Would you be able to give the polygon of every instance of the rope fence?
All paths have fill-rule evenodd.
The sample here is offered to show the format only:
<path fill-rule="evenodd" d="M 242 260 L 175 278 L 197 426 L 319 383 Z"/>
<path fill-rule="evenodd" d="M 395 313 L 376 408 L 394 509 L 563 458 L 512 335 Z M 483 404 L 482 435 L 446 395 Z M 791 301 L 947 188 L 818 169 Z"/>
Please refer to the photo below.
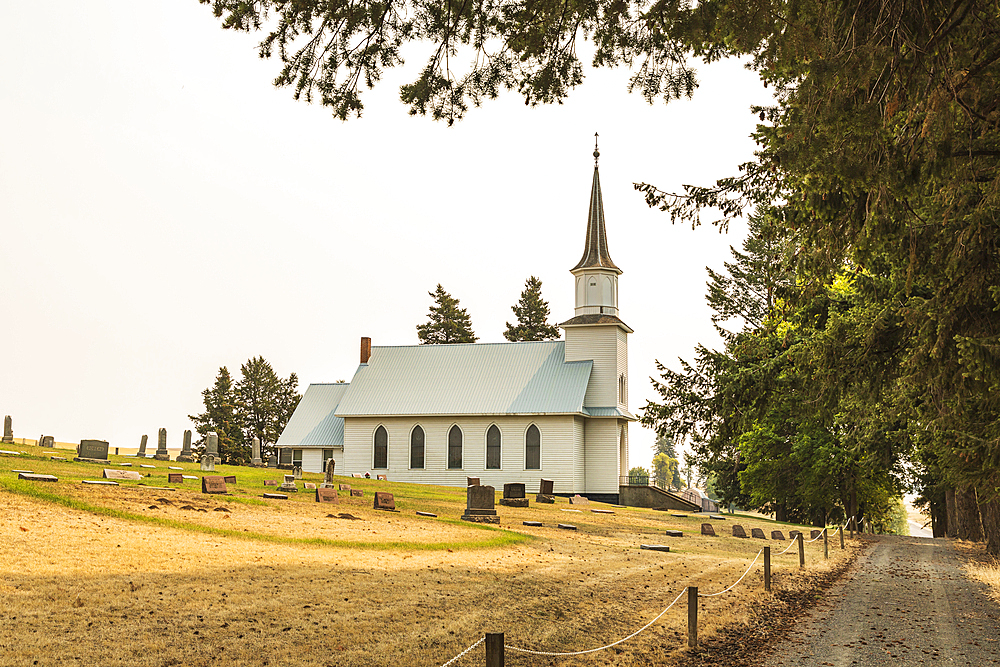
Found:
<path fill-rule="evenodd" d="M 504 643 L 504 633 L 487 633 L 460 653 L 441 665 L 441 667 L 449 667 L 482 644 L 486 643 L 486 667 L 502 667 L 504 663 L 504 650 L 545 657 L 565 657 L 589 654 L 609 649 L 632 639 L 651 627 L 671 609 L 687 591 L 688 595 L 688 646 L 697 647 L 697 599 L 719 596 L 730 591 L 742 582 L 751 571 L 759 559 L 764 555 L 764 589 L 770 592 L 770 547 L 763 547 L 756 555 L 744 573 L 731 585 L 716 593 L 698 593 L 698 586 L 689 586 L 682 589 L 672 602 L 646 624 L 631 634 L 618 640 L 600 647 L 570 652 L 548 652 L 524 648 Z M 801 531 L 784 550 L 775 556 L 780 556 L 791 550 L 794 546 L 799 545 L 800 567 L 804 565 L 803 545 L 827 536 L 827 528 L 824 527 L 818 536 L 806 541 Z M 833 535 L 841 534 L 841 548 L 843 548 L 843 530 L 853 519 L 848 519 L 847 523 L 837 528 Z M 824 555 L 827 556 L 826 543 L 824 539 Z"/>

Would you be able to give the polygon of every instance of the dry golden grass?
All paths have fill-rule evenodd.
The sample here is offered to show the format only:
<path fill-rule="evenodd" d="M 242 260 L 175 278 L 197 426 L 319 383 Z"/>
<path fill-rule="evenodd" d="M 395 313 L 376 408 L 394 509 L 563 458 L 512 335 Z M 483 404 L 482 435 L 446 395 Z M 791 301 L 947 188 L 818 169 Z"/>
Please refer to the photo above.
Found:
<path fill-rule="evenodd" d="M 1000 602 L 1000 561 L 994 559 L 991 561 L 968 562 L 965 566 L 967 577 L 980 581 L 989 587 L 990 596 Z"/>
<path fill-rule="evenodd" d="M 465 490 L 390 484 L 402 512 L 393 514 L 369 510 L 370 496 L 340 506 L 318 505 L 305 498 L 262 504 L 252 498 L 265 489 L 239 484 L 235 498 L 208 497 L 189 489 L 167 492 L 127 485 L 102 489 L 64 480 L 38 489 L 92 507 L 128 513 L 126 519 L 19 493 L 0 491 L 0 553 L 4 553 L 0 590 L 0 664 L 128 665 L 166 667 L 172 665 L 440 665 L 488 631 L 504 631 L 509 644 L 549 651 L 572 651 L 600 646 L 632 633 L 661 611 L 687 585 L 698 585 L 702 592 L 716 592 L 736 581 L 765 542 L 728 537 L 731 520 L 712 522 L 720 536 L 708 539 L 697 534 L 703 517 L 678 518 L 652 510 L 616 509 L 613 515 L 569 511 L 566 503 L 522 509 L 498 507 L 505 533 L 446 521 L 461 514 Z M 686 635 L 686 605 L 683 599 L 647 632 L 610 650 L 579 657 L 551 659 L 507 653 L 507 665 L 658 665 L 681 655 Z M 748 607 L 767 603 L 759 561 L 747 578 L 730 593 L 700 601 L 701 635 L 744 618 Z M 807 568 L 814 572 L 850 556 L 832 539 L 829 562 L 822 559 L 822 540 L 807 545 Z M 775 586 L 797 586 L 799 572 L 794 551 L 774 559 Z M 39 469 L 50 463 L 0 458 L 0 482 L 12 488 L 10 468 Z M 774 524 L 763 519 L 740 518 L 745 528 L 762 527 L 768 534 Z M 641 551 L 639 543 L 670 543 L 672 553 Z M 320 544 L 273 541 L 272 536 L 328 539 Z M 498 534 L 527 541 L 486 547 Z M 67 480 L 83 465 L 56 463 Z M 482 664 L 482 648 L 456 664 Z M 414 508 L 439 512 L 441 519 L 416 517 Z M 360 522 L 326 517 L 342 511 L 360 517 Z M 665 538 L 665 527 L 685 530 L 684 538 Z M 180 510 L 181 504 L 208 510 L 224 505 L 230 512 Z M 545 528 L 523 528 L 525 519 L 543 521 Z M 555 522 L 576 524 L 578 532 L 558 530 Z M 221 535 L 198 531 L 220 526 L 232 530 Z M 376 481 L 349 480 L 359 487 L 377 488 Z M 465 547 L 427 549 L 444 541 Z M 233 469 L 240 479 L 254 477 L 245 469 Z M 787 545 L 768 541 L 775 553 Z"/>

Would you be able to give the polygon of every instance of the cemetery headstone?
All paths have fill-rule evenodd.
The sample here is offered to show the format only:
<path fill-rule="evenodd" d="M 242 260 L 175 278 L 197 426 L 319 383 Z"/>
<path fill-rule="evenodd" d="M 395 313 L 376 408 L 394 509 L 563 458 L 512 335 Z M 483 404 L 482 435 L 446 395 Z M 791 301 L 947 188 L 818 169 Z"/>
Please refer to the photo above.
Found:
<path fill-rule="evenodd" d="M 523 521 L 522 524 L 526 526 L 537 527 L 541 527 L 542 523 L 538 521 Z"/>
<path fill-rule="evenodd" d="M 184 433 L 182 449 L 181 453 L 176 457 L 175 461 L 188 462 L 193 462 L 195 458 L 192 448 L 192 434 L 191 430 L 185 430 Z"/>
<path fill-rule="evenodd" d="M 386 510 L 395 511 L 396 509 L 393 493 L 383 492 L 375 492 L 374 499 L 373 509 L 380 510 Z"/>
<path fill-rule="evenodd" d="M 141 438 L 140 445 L 138 450 L 135 457 L 142 458 L 146 458 L 146 450 L 148 439 L 148 435 L 144 434 Z"/>
<path fill-rule="evenodd" d="M 678 530 L 674 530 L 670 529 L 664 531 L 667 536 L 676 537 L 682 537 L 683 535 L 682 531 Z"/>
<path fill-rule="evenodd" d="M 363 479 L 364 477 L 364 475 L 360 473 L 352 473 L 352 477 L 355 478 L 359 478 Z"/>
<path fill-rule="evenodd" d="M 4 421 L 4 430 L 2 440 L 3 443 L 13 443 L 12 419 L 10 415 L 6 415 Z"/>
<path fill-rule="evenodd" d="M 297 479 L 302 479 L 302 470 L 301 466 L 293 466 L 293 475 L 294 479 L 299 480 Z"/>
<path fill-rule="evenodd" d="M 119 486 L 119 483 L 115 481 L 101 479 L 103 480 L 81 480 L 81 483 L 91 485 L 100 485 L 115 486 Z"/>
<path fill-rule="evenodd" d="M 326 461 L 324 472 L 325 474 L 324 481 L 321 486 L 324 488 L 334 488 L 335 461 L 332 457 Z"/>
<path fill-rule="evenodd" d="M 576 531 L 577 529 L 578 528 L 574 525 L 558 523 L 557 526 L 558 528 L 566 530 L 571 530 Z"/>
<path fill-rule="evenodd" d="M 280 499 L 287 500 L 288 496 L 284 494 L 272 493 L 265 493 L 261 496 L 266 499 Z"/>
<path fill-rule="evenodd" d="M 347 484 L 339 484 L 339 490 L 342 491 L 350 492 L 351 490 L 351 486 Z"/>
<path fill-rule="evenodd" d="M 153 457 L 156 460 L 167 461 L 171 460 L 167 448 L 167 432 L 165 428 L 160 428 L 158 432 L 158 438 L 157 449 Z"/>
<path fill-rule="evenodd" d="M 761 528 L 751 528 L 751 536 L 754 538 L 767 539 L 764 532 Z"/>
<path fill-rule="evenodd" d="M 264 486 L 278 486 L 278 481 L 276 480 L 265 480 L 264 482 Z"/>
<path fill-rule="evenodd" d="M 577 494 L 569 498 L 570 504 L 577 505 L 589 505 L 589 499 L 578 494 Z"/>
<path fill-rule="evenodd" d="M 822 533 L 822 531 L 820 530 L 813 529 L 812 531 L 811 529 L 810 539 L 813 540 L 818 539 Z"/>
<path fill-rule="evenodd" d="M 209 453 L 205 453 L 201 458 L 200 467 L 201 471 L 206 472 L 215 472 L 215 456 Z"/>
<path fill-rule="evenodd" d="M 467 487 L 467 507 L 461 518 L 463 521 L 499 524 L 499 518 L 494 507 L 495 503 L 495 490 L 493 486 L 474 485 Z"/>
<path fill-rule="evenodd" d="M 151 468 L 155 469 L 157 467 L 153 465 L 144 464 L 140 464 L 140 467 L 145 468 Z"/>
<path fill-rule="evenodd" d="M 467 477 L 467 486 L 479 486 L 480 484 L 480 478 L 478 477 Z"/>
<path fill-rule="evenodd" d="M 715 536 L 714 527 L 709 523 L 702 523 L 701 526 L 701 534 L 709 536 Z"/>
<path fill-rule="evenodd" d="M 773 540 L 782 541 L 786 540 L 781 530 L 775 530 L 771 532 L 771 539 Z"/>
<path fill-rule="evenodd" d="M 297 492 L 298 490 L 295 481 L 294 475 L 289 475 L 284 475 L 282 484 L 280 485 L 279 490 L 285 492 Z"/>
<path fill-rule="evenodd" d="M 529 503 L 525 493 L 525 485 L 522 483 L 505 483 L 503 489 L 503 497 L 500 501 L 501 505 L 512 507 L 528 507 Z"/>
<path fill-rule="evenodd" d="M 225 494 L 227 493 L 225 478 L 221 476 L 202 476 L 202 494 Z"/>
<path fill-rule="evenodd" d="M 259 438 L 255 437 L 252 441 L 252 465 L 258 467 L 262 467 L 261 450 L 261 443 Z"/>
<path fill-rule="evenodd" d="M 797 538 L 802 535 L 802 532 L 797 530 L 793 530 L 789 531 L 789 539 L 793 540 Z"/>
<path fill-rule="evenodd" d="M 590 510 L 592 513 L 603 514 L 612 514 L 616 513 L 612 510 L 602 509 L 592 509 Z"/>
<path fill-rule="evenodd" d="M 74 461 L 96 462 L 109 463 L 108 458 L 108 442 L 100 440 L 81 440 L 78 450 L 78 457 L 74 457 Z"/>
<path fill-rule="evenodd" d="M 206 454 L 210 454 L 219 459 L 218 444 L 218 436 L 216 432 L 209 432 L 206 436 Z"/>
<path fill-rule="evenodd" d="M 267 466 L 269 468 L 277 468 L 278 462 L 278 458 L 276 454 L 271 454 L 268 459 Z"/>
<path fill-rule="evenodd" d="M 365 495 L 364 494 L 363 490 L 357 489 L 352 489 L 351 488 L 350 493 L 352 497 L 362 497 Z"/>
<path fill-rule="evenodd" d="M 168 483 L 183 483 L 183 473 L 168 473 Z"/>
<path fill-rule="evenodd" d="M 47 436 L 43 435 L 40 439 L 39 446 L 46 448 L 54 448 L 54 436 Z"/>
<path fill-rule="evenodd" d="M 18 479 L 30 481 L 39 481 L 56 482 L 59 480 L 56 476 L 45 474 L 39 474 L 22 472 L 18 474 Z"/>
<path fill-rule="evenodd" d="M 732 527 L 732 536 L 740 538 L 747 538 L 748 537 L 743 526 L 735 523 Z"/>
<path fill-rule="evenodd" d="M 303 488 L 307 490 L 313 490 L 317 488 L 316 484 L 311 482 L 304 482 L 303 484 Z"/>
<path fill-rule="evenodd" d="M 541 479 L 540 482 L 539 492 L 536 496 L 536 503 L 540 503 L 555 504 L 555 497 L 553 493 L 554 485 L 553 480 L 547 479 Z"/>
<path fill-rule="evenodd" d="M 323 487 L 315 489 L 315 501 L 321 503 L 337 503 L 337 489 L 326 487 Z"/>
<path fill-rule="evenodd" d="M 664 552 L 669 552 L 671 548 L 667 545 L 661 545 L 641 544 L 639 549 L 646 550 L 650 550 Z"/>
<path fill-rule="evenodd" d="M 421 516 L 437 518 L 437 514 L 432 513 L 423 511 L 416 511 L 416 515 Z"/>
<path fill-rule="evenodd" d="M 137 481 L 142 479 L 141 473 L 133 470 L 105 469 L 103 471 L 103 477 L 107 479 L 124 480 L 130 480 Z"/>
<path fill-rule="evenodd" d="M 229 476 L 224 476 L 224 481 L 228 484 L 235 484 L 237 483 L 236 476 L 234 475 L 227 475 Z"/>

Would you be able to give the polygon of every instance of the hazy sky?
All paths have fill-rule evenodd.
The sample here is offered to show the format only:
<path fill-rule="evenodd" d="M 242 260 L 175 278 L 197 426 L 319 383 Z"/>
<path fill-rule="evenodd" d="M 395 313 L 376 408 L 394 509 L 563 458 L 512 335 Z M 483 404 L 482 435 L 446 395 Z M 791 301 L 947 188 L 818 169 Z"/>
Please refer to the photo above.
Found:
<path fill-rule="evenodd" d="M 665 214 L 647 208 L 632 183 L 646 181 L 668 190 L 733 174 L 753 151 L 750 105 L 770 99 L 756 77 L 734 61 L 704 68 L 694 99 L 650 106 L 626 90 L 628 71 L 592 71 L 564 105 L 528 109 L 515 93 L 485 104 L 453 127 L 410 115 L 398 99 L 398 86 L 423 65 L 423 46 L 410 51 L 410 67 L 366 94 L 364 117 L 341 123 L 321 106 L 295 102 L 289 90 L 272 88 L 279 64 L 256 59 L 257 36 L 224 32 L 207 7 L 194 1 L 96 1 L 84 3 L 0 2 L 0 251 L 0 414 L 12 414 L 16 438 L 54 435 L 59 442 L 101 437 L 120 447 L 136 447 L 141 436 L 167 427 L 170 447 L 177 447 L 221 365 L 234 372 L 251 356 L 263 355 L 282 377 L 296 371 L 303 391 L 308 383 L 350 380 L 358 364 L 359 337 L 371 336 L 374 345 L 413 345 L 439 282 L 467 308 L 482 342 L 499 341 L 528 275 L 539 276 L 555 323 L 573 316 L 573 268 L 583 252 L 595 130 L 601 134 L 601 176 L 611 256 L 624 273 L 620 280 L 620 317 L 630 325 L 630 406 L 636 414 L 653 394 L 654 358 L 673 365 L 699 342 L 717 344 L 704 300 L 707 265 L 719 268 L 743 237 L 742 226 L 723 236 L 712 226 L 671 225 Z M 630 465 L 649 465 L 654 434 L 635 424 L 631 431 Z"/>

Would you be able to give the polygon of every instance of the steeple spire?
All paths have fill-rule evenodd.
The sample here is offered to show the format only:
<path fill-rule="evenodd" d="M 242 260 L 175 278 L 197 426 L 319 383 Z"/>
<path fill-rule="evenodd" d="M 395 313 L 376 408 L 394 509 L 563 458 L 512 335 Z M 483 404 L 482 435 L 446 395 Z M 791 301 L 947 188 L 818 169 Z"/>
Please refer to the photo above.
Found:
<path fill-rule="evenodd" d="M 599 178 L 598 159 L 600 155 L 597 144 L 597 133 L 595 133 L 595 149 L 593 154 L 595 159 L 594 172 L 588 217 L 587 233 L 584 252 L 580 261 L 571 271 L 588 268 L 603 268 L 610 269 L 619 274 L 623 272 L 612 262 L 608 250 L 602 197 Z"/>

